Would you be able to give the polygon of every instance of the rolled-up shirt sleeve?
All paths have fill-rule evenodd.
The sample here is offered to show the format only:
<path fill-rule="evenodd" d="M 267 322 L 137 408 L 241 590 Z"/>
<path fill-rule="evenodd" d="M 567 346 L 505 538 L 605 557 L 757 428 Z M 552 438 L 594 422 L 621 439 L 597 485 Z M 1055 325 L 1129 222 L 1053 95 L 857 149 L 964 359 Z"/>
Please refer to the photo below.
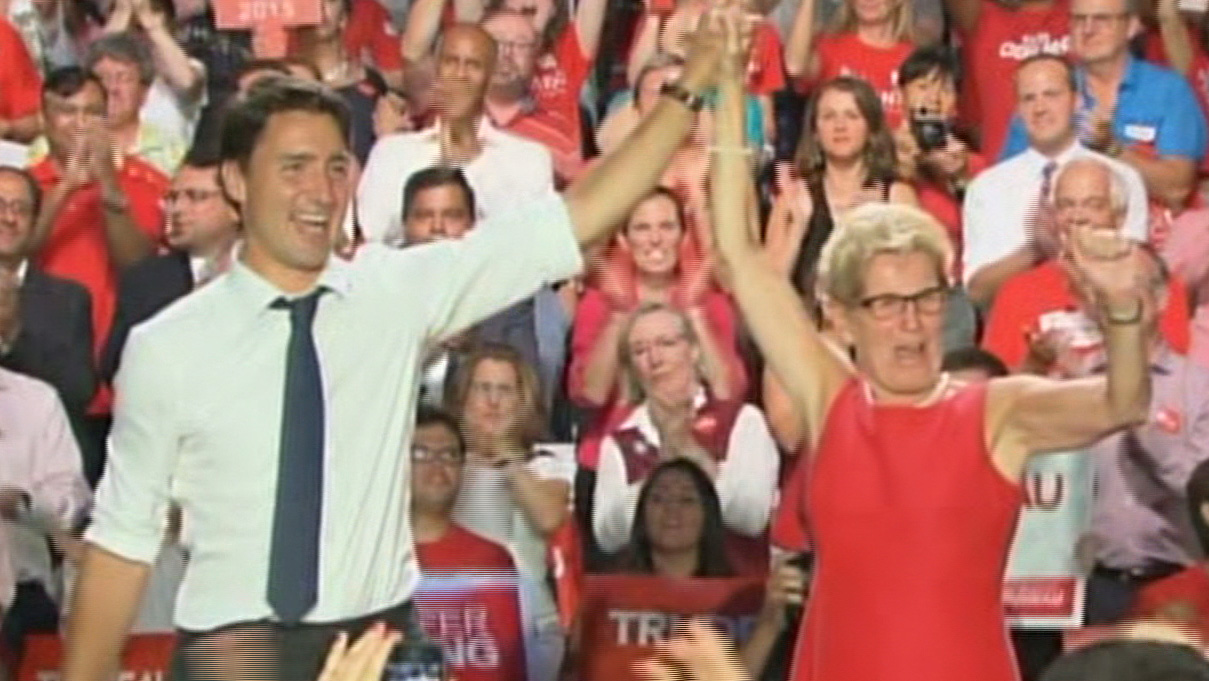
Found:
<path fill-rule="evenodd" d="M 135 329 L 126 347 L 115 383 L 114 423 L 110 438 L 110 452 L 106 470 L 98 489 L 92 522 L 86 535 L 88 541 L 123 558 L 153 565 L 161 547 L 167 523 L 170 484 L 179 454 L 180 438 L 178 420 L 172 406 L 180 403 L 170 344 L 148 333 L 145 327 Z"/>
<path fill-rule="evenodd" d="M 779 453 L 762 413 L 752 405 L 745 405 L 740 412 L 729 439 L 727 458 L 720 466 L 715 483 L 725 525 L 736 532 L 749 536 L 759 535 L 768 525 L 772 507 L 775 499 Z"/>

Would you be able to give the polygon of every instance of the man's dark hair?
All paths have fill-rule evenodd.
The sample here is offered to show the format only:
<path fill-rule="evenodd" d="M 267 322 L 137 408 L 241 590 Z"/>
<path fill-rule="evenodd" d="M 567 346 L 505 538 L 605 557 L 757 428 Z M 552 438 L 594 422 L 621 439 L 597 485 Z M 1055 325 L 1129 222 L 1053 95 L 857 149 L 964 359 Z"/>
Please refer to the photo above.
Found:
<path fill-rule="evenodd" d="M 1041 677 L 1041 681 L 1209 681 L 1209 662 L 1193 648 L 1175 643 L 1133 640 L 1111 640 L 1088 646 L 1059 658 Z"/>
<path fill-rule="evenodd" d="M 262 71 L 268 71 L 287 76 L 292 75 L 285 61 L 280 59 L 273 59 L 263 58 L 248 61 L 241 66 L 236 73 L 233 82 L 238 82 L 250 74 Z"/>
<path fill-rule="evenodd" d="M 215 139 L 212 137 L 208 139 L 195 139 L 193 144 L 182 161 L 180 165 L 201 169 L 208 169 L 215 168 L 220 165 L 222 158 Z"/>
<path fill-rule="evenodd" d="M 291 77 L 276 77 L 263 80 L 253 85 L 245 96 L 233 102 L 223 117 L 220 157 L 224 161 L 234 161 L 245 168 L 271 117 L 276 114 L 291 112 L 306 112 L 330 116 L 338 125 L 342 139 L 348 140 L 350 135 L 350 117 L 348 106 L 340 96 L 319 84 Z"/>
<path fill-rule="evenodd" d="M 106 91 L 101 80 L 89 71 L 75 66 L 71 66 L 54 69 L 45 79 L 42 90 L 43 97 L 49 94 L 64 98 L 75 96 L 89 84 L 95 85 L 102 95 L 102 99 L 107 99 Z"/>
<path fill-rule="evenodd" d="M 954 51 L 943 45 L 934 45 L 917 48 L 903 61 L 898 70 L 898 83 L 900 87 L 906 87 L 909 83 L 936 73 L 942 77 L 950 79 L 955 86 L 960 84 L 961 74 L 960 63 Z"/>
<path fill-rule="evenodd" d="M 977 346 L 968 346 L 955 349 L 946 353 L 942 362 L 942 371 L 983 370 L 992 378 L 1007 376 L 1010 371 L 999 357 Z"/>
<path fill-rule="evenodd" d="M 405 183 L 402 201 L 402 215 L 405 220 L 413 206 L 417 195 L 422 191 L 443 186 L 455 186 L 460 189 L 466 201 L 468 212 L 472 220 L 476 214 L 476 204 L 474 192 L 461 169 L 447 166 L 432 166 L 413 173 Z"/>
<path fill-rule="evenodd" d="M 1072 92 L 1077 91 L 1077 86 L 1074 67 L 1065 57 L 1048 53 L 1042 52 L 1026 58 L 1018 63 L 1013 78 L 1015 81 L 1015 74 L 1019 74 L 1022 69 L 1031 64 L 1046 61 L 1052 62 L 1061 65 L 1066 73 L 1066 80 L 1069 88 Z"/>
<path fill-rule="evenodd" d="M 466 446 L 458 421 L 451 413 L 445 410 L 421 404 L 417 409 L 415 426 L 417 430 L 422 427 L 433 426 L 442 426 L 455 436 L 459 452 L 465 452 Z"/>
<path fill-rule="evenodd" d="M 99 37 L 89 48 L 86 60 L 86 68 L 90 71 L 95 71 L 96 65 L 103 59 L 108 58 L 115 61 L 134 65 L 138 68 L 140 83 L 148 87 L 155 78 L 156 72 L 151 49 L 143 38 L 129 31 L 124 31 Z"/>
<path fill-rule="evenodd" d="M 31 209 L 31 214 L 35 219 L 40 211 L 42 202 L 42 191 L 40 185 L 31 173 L 24 168 L 8 165 L 0 164 L 0 174 L 6 174 L 18 177 L 25 182 L 30 197 Z"/>

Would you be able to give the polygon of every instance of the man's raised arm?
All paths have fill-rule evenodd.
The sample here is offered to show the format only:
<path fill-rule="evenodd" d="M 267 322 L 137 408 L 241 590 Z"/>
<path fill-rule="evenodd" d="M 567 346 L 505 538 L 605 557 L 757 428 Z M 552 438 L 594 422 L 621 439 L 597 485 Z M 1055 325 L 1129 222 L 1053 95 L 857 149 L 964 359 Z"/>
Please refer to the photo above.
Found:
<path fill-rule="evenodd" d="M 616 226 L 621 223 L 641 198 L 655 187 L 675 152 L 682 144 L 697 113 L 685 103 L 665 94 L 654 110 L 619 147 L 592 170 L 571 185 L 564 195 L 578 242 L 586 248 L 607 237 Z M 740 7 L 734 0 L 725 0 L 706 12 L 694 36 L 683 74 L 677 85 L 685 99 L 699 98 L 705 95 L 712 84 L 726 40 L 749 32 Z"/>

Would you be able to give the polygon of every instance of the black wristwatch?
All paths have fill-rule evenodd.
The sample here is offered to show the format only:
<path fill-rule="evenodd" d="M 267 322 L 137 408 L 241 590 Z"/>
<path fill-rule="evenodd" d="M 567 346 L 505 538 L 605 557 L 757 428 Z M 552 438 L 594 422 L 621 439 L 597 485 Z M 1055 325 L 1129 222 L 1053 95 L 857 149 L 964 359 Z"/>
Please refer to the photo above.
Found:
<path fill-rule="evenodd" d="M 678 83 L 672 82 L 665 82 L 660 89 L 660 94 L 666 96 L 670 97 L 681 103 L 692 111 L 697 112 L 701 111 L 704 106 L 705 102 L 704 98 L 700 95 L 692 93 Z"/>

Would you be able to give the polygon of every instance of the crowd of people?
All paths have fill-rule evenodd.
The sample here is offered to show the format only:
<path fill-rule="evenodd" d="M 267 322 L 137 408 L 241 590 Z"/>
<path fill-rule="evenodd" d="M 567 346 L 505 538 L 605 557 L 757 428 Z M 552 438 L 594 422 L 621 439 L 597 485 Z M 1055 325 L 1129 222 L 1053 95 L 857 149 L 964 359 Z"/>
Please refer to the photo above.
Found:
<path fill-rule="evenodd" d="M 742 636 L 689 626 L 632 674 L 652 678 L 830 681 L 1112 679 L 1152 656 L 1168 679 L 1209 679 L 1209 335 L 1209 17 L 1176 0 L 842 0 L 646 0 L 318 0 L 318 24 L 290 27 L 283 55 L 266 55 L 250 30 L 221 29 L 207 0 L 0 0 L 0 395 L 0 660 L 15 674 L 31 636 L 65 634 L 64 679 L 99 680 L 111 671 L 128 632 L 176 632 L 172 678 L 376 679 L 391 646 L 373 623 L 386 622 L 409 642 L 441 648 L 451 675 L 464 681 L 594 679 L 591 577 L 645 576 L 656 586 L 745 580 L 762 586 Z M 1036 455 L 1076 452 L 1089 462 L 1087 526 L 1063 548 L 1079 563 L 1077 619 L 1110 640 L 1058 659 L 1071 640 L 1055 627 L 1005 630 L 1004 571 Z M 491 611 L 490 625 L 438 617 L 423 594 L 450 579 L 492 584 L 512 574 L 516 603 Z M 1139 620 L 1178 626 L 1180 644 L 1115 641 Z M 491 630 L 492 655 L 448 631 Z"/>

